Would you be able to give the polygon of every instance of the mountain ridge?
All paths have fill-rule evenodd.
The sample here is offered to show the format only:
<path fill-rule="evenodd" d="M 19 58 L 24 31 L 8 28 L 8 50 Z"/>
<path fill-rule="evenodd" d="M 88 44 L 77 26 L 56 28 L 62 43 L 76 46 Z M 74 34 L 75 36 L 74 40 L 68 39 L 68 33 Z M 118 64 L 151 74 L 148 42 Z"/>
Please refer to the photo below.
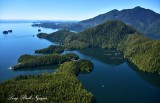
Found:
<path fill-rule="evenodd" d="M 139 6 L 136 7 L 132 9 L 124 9 L 120 11 L 115 9 L 105 13 L 86 20 L 80 21 L 79 24 L 80 24 L 85 28 L 89 28 L 97 25 L 109 20 L 119 20 L 127 24 L 128 25 L 130 25 L 134 27 L 138 30 L 143 33 L 146 33 L 147 28 L 153 24 L 154 23 L 160 20 L 160 14 L 157 13 L 149 9 L 146 9 Z M 149 30 L 147 33 L 149 34 Z M 156 33 L 155 35 L 157 35 Z"/>
<path fill-rule="evenodd" d="M 54 38 L 57 42 L 63 43 L 61 44 L 67 49 L 81 49 L 85 48 L 94 47 L 110 49 L 115 49 L 119 50 L 123 52 L 126 59 L 127 59 L 136 65 L 140 70 L 151 73 L 159 73 L 160 71 L 159 66 L 160 68 L 159 60 L 160 62 L 160 53 L 159 55 L 160 47 L 160 41 L 158 40 L 153 40 L 146 37 L 133 28 L 120 21 L 115 20 L 111 20 L 97 26 L 90 28 L 78 33 L 72 34 L 74 33 L 69 34 L 69 31 L 60 31 L 53 33 L 49 34 L 51 35 L 41 33 L 37 35 L 38 37 L 43 38 L 50 40 L 54 42 Z M 59 34 L 59 40 L 58 42 L 56 38 L 55 39 L 55 34 Z"/>
<path fill-rule="evenodd" d="M 105 13 L 101 14 L 98 15 L 92 18 L 80 21 L 81 22 L 71 23 L 63 22 L 59 23 L 53 22 L 40 22 L 40 24 L 33 24 L 32 26 L 42 27 L 46 28 L 50 28 L 62 30 L 64 29 L 66 30 L 80 32 L 88 28 L 90 28 L 103 23 L 109 20 L 118 20 L 123 22 L 128 25 L 132 26 L 138 30 L 140 32 L 147 36 L 149 34 L 154 35 L 152 36 L 160 37 L 160 31 L 156 31 L 151 28 L 153 28 L 156 26 L 152 24 L 159 24 L 156 22 L 160 21 L 160 14 L 155 12 L 152 10 L 143 8 L 139 6 L 138 6 L 131 9 L 127 9 L 119 10 L 115 9 Z M 160 29 L 160 26 L 158 26 L 157 29 Z M 148 37 L 150 37 L 149 35 Z M 156 34 L 153 34 L 154 33 Z"/>

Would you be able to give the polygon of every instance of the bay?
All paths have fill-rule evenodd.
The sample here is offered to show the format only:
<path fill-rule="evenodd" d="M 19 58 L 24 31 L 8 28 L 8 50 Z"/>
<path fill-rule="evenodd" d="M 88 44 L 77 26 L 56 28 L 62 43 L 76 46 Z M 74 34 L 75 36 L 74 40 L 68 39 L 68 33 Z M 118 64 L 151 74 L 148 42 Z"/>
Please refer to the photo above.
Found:
<path fill-rule="evenodd" d="M 121 52 L 114 50 L 109 50 L 97 48 L 88 48 L 90 49 L 86 49 L 78 51 L 65 51 L 65 53 L 71 52 L 75 53 L 79 55 L 81 59 L 86 59 L 92 61 L 92 62 L 94 66 L 93 71 L 90 73 L 80 73 L 78 77 L 86 89 L 94 94 L 96 103 L 159 103 L 160 101 L 160 97 L 159 99 L 160 93 L 160 75 L 156 74 L 153 74 L 145 73 L 139 70 L 138 69 L 137 67 L 127 60 L 123 58 L 122 59 L 123 55 Z"/>
<path fill-rule="evenodd" d="M 43 39 L 39 39 L 36 35 L 38 34 L 38 29 L 40 29 L 36 27 L 32 27 L 32 22 L 18 22 L 17 20 L 17 23 L 15 22 L 0 23 L 0 82 L 16 77 L 20 75 L 32 75 L 39 74 L 45 72 L 53 72 L 55 67 L 49 67 L 39 70 L 39 68 L 37 68 L 33 71 L 34 70 L 14 71 L 8 69 L 8 68 L 16 64 L 19 57 L 20 56 L 24 54 L 34 54 L 34 50 L 44 48 L 55 43 L 52 43 L 48 41 Z M 41 30 L 41 32 L 50 33 L 57 31 L 56 29 L 50 29 L 40 28 Z M 4 30 L 12 30 L 12 33 L 4 34 L 3 33 Z"/>
<path fill-rule="evenodd" d="M 72 52 L 77 54 L 82 59 L 86 59 L 92 61 L 94 66 L 92 72 L 88 73 L 80 73 L 77 78 L 80 80 L 87 91 L 92 92 L 95 98 L 95 102 L 100 103 L 160 103 L 160 75 L 156 74 L 151 74 L 142 72 L 138 70 L 135 65 L 123 58 L 123 54 L 119 51 L 114 50 L 110 50 L 95 48 L 86 49 L 75 51 L 64 51 L 64 53 Z M 14 71 L 7 69 L 11 66 L 17 64 L 18 57 L 24 54 L 30 54 L 35 55 L 33 50 L 44 48 L 52 44 L 52 45 L 56 44 L 51 42 L 44 39 L 40 39 L 36 37 L 39 27 L 31 27 L 32 22 L 18 23 L 14 22 L 10 23 L 0 23 L 0 82 L 3 82 L 18 76 L 21 75 L 33 75 L 40 74 L 46 72 L 52 73 L 56 70 L 57 66 L 48 66 L 31 69 Z M 39 28 L 43 31 L 41 32 L 49 33 L 57 31 L 53 29 Z M 10 30 L 10 29 L 14 31 L 11 33 L 5 34 L 1 33 L 5 30 Z"/>

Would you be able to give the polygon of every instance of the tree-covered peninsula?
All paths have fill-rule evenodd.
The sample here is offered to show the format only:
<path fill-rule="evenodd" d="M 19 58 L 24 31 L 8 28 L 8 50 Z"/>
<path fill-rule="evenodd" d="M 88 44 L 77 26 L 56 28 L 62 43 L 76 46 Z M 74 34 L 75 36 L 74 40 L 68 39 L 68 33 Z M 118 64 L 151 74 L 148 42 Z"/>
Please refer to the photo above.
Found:
<path fill-rule="evenodd" d="M 44 54 L 57 53 L 62 53 L 64 51 L 64 47 L 60 46 L 51 45 L 48 47 L 43 49 L 37 50 L 35 50 L 35 53 L 40 54 Z"/>
<path fill-rule="evenodd" d="M 67 30 L 61 30 L 57 32 L 54 32 L 48 35 L 49 34 L 43 33 L 39 33 L 37 36 L 40 38 L 44 38 L 52 42 L 57 42 L 61 44 L 65 49 L 78 49 L 87 48 L 88 46 L 88 44 L 84 42 L 82 42 L 78 40 L 77 41 L 78 37 L 77 34 L 73 32 L 71 32 Z M 48 50 L 51 48 L 47 48 Z"/>
<path fill-rule="evenodd" d="M 56 54 L 40 55 L 30 55 L 26 54 L 19 57 L 18 62 L 18 64 L 12 67 L 14 70 L 25 68 L 32 68 L 40 66 L 55 65 L 61 64 L 67 61 L 76 60 L 80 58 L 75 54 L 73 53 L 69 53 L 67 54 L 62 54 L 64 55 Z"/>
<path fill-rule="evenodd" d="M 3 103 L 36 103 L 85 103 L 93 103 L 93 94 L 85 90 L 81 83 L 79 81 L 76 76 L 80 72 L 90 72 L 92 69 L 92 64 L 90 61 L 84 60 L 76 60 L 78 61 L 74 61 L 66 62 L 60 65 L 60 66 L 56 71 L 56 72 L 51 74 L 47 73 L 42 74 L 35 76 L 20 76 L 14 79 L 1 83 L 0 88 L 0 102 Z M 24 60 L 19 60 L 22 61 Z"/>
<path fill-rule="evenodd" d="M 38 37 L 47 39 L 54 42 L 54 41 L 59 42 L 66 48 L 70 48 L 79 49 L 91 47 L 97 47 L 110 49 L 112 48 L 120 50 L 124 53 L 125 58 L 129 60 L 136 65 L 139 69 L 143 71 L 152 73 L 154 72 L 159 73 L 160 71 L 160 52 L 159 54 L 160 48 L 160 41 L 158 40 L 152 40 L 144 36 L 135 29 L 133 27 L 129 26 L 124 23 L 120 21 L 115 20 L 111 20 L 92 28 L 84 30 L 84 31 L 77 33 L 69 33 L 69 31 L 64 30 L 49 34 L 50 35 L 41 33 L 37 35 Z M 56 34 L 60 37 L 58 40 L 55 38 Z M 76 48 L 80 46 L 80 48 Z M 79 43 L 74 43 L 77 42 Z"/>

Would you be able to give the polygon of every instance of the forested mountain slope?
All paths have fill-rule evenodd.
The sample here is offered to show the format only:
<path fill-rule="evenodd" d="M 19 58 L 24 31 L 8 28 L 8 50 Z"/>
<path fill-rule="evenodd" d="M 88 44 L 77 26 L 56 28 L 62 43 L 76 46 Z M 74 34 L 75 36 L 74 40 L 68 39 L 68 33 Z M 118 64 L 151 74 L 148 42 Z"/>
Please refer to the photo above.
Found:
<path fill-rule="evenodd" d="M 109 20 L 119 20 L 127 24 L 127 25 L 131 25 L 132 26 L 138 30 L 143 33 L 147 33 L 146 32 L 150 34 L 153 33 L 151 29 L 151 32 L 149 31 L 147 31 L 149 27 L 151 28 L 150 26 L 160 20 L 160 14 L 157 13 L 149 9 L 147 9 L 137 6 L 139 7 L 136 7 L 132 9 L 125 9 L 120 11 L 116 10 L 117 9 L 108 12 L 104 14 L 99 15 L 90 19 L 85 20 L 80 22 L 81 25 L 86 28 L 95 26 L 96 25 L 103 23 Z M 154 32 L 155 34 L 153 35 L 158 35 L 160 32 Z M 160 29 L 160 27 L 159 25 L 157 30 Z"/>
<path fill-rule="evenodd" d="M 58 36 L 60 37 L 59 41 L 55 41 L 57 42 L 61 42 L 65 48 L 70 49 L 79 49 L 91 47 L 95 47 L 106 48 L 110 49 L 113 48 L 121 50 L 124 54 L 126 58 L 136 65 L 140 70 L 148 72 L 155 72 L 159 73 L 160 71 L 160 52 L 159 54 L 160 48 L 160 41 L 158 40 L 152 40 L 148 38 L 145 37 L 136 30 L 130 26 L 129 26 L 124 23 L 120 21 L 114 20 L 103 23 L 97 26 L 83 31 L 78 33 L 73 34 L 71 31 L 69 34 L 69 31 L 60 31 L 50 34 L 51 35 L 45 34 L 38 34 L 38 37 L 44 38 L 54 41 L 55 37 L 54 33 L 55 34 L 59 34 Z M 61 34 L 62 36 L 62 37 L 60 36 Z M 65 39 L 64 37 L 65 34 Z M 67 37 L 67 41 L 66 39 Z"/>

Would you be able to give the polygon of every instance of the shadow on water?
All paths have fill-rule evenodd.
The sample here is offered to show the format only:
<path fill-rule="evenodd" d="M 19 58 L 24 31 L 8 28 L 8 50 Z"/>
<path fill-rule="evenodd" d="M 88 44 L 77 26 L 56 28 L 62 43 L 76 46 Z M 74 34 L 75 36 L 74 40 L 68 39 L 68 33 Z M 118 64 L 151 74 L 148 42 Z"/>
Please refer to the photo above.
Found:
<path fill-rule="evenodd" d="M 144 80 L 148 82 L 152 85 L 157 87 L 160 88 L 160 75 L 159 75 L 156 73 L 148 73 L 141 71 L 131 62 L 127 60 L 126 61 L 131 69 L 135 71 L 136 71 L 137 74 Z"/>
<path fill-rule="evenodd" d="M 110 65 L 117 66 L 125 62 L 127 62 L 128 66 L 138 74 L 138 76 L 139 76 L 144 80 L 148 82 L 150 83 L 148 84 L 150 84 L 159 88 L 160 88 L 160 75 L 159 75 L 155 73 L 148 73 L 141 71 L 131 62 L 123 58 L 124 56 L 122 52 L 116 50 L 112 50 L 97 48 L 88 48 L 90 49 L 85 49 L 78 51 L 81 53 L 85 55 L 93 57 L 102 62 Z"/>
<path fill-rule="evenodd" d="M 94 48 L 89 48 L 81 50 L 79 52 L 85 55 L 87 55 L 95 58 L 102 62 L 110 65 L 117 66 L 125 62 L 125 60 L 123 56 L 122 52 L 115 50 L 108 49 Z"/>

